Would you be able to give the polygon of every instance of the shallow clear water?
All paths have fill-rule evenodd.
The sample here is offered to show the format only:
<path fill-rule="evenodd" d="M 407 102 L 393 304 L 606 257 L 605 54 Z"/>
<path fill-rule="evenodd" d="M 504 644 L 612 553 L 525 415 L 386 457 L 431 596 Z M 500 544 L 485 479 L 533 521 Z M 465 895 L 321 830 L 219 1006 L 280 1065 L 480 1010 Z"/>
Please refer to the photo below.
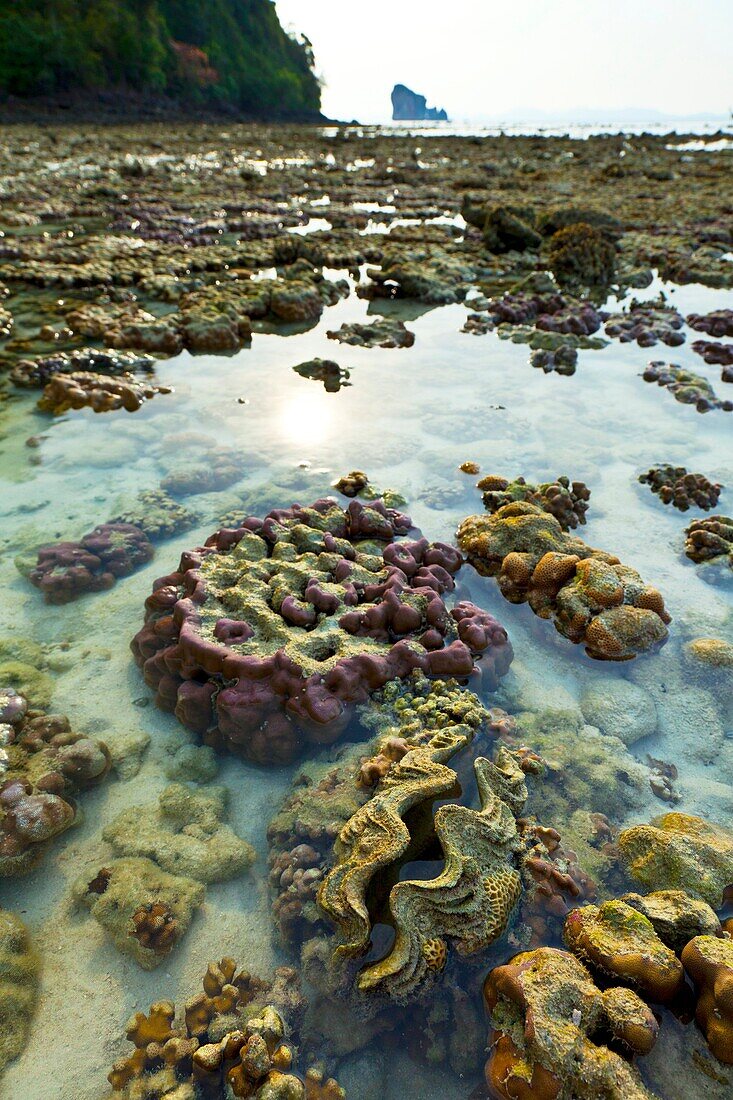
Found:
<path fill-rule="evenodd" d="M 208 961 L 228 953 L 264 973 L 276 962 L 267 889 L 266 827 L 298 767 L 263 769 L 229 758 L 221 759 L 218 780 L 230 789 L 230 824 L 256 847 L 259 861 L 244 878 L 209 887 L 205 904 L 184 941 L 157 971 L 146 973 L 117 952 L 87 912 L 72 908 L 71 882 L 105 856 L 99 830 L 126 806 L 149 803 L 167 783 L 162 771 L 171 738 L 182 737 L 176 719 L 156 709 L 128 650 L 153 579 L 175 567 L 181 551 L 204 540 L 228 508 L 246 506 L 256 513 L 325 495 L 334 479 L 354 468 L 365 469 L 375 485 L 401 491 L 414 522 L 432 539 L 452 540 L 459 519 L 481 509 L 480 495 L 458 465 L 472 459 L 485 472 L 545 481 L 565 472 L 592 487 L 586 541 L 617 554 L 662 592 L 673 619 L 669 642 L 660 653 L 620 666 L 594 663 L 527 610 L 504 602 L 493 582 L 464 569 L 461 592 L 492 611 L 507 628 L 517 656 L 497 698 L 512 710 L 575 706 L 585 685 L 600 677 L 626 678 L 645 686 L 658 704 L 659 731 L 630 750 L 642 762 L 648 753 L 678 766 L 681 809 L 726 822 L 733 812 L 731 698 L 717 681 L 690 687 L 682 656 L 682 643 L 698 636 L 733 638 L 730 588 L 712 583 L 682 553 L 684 516 L 663 506 L 636 477 L 659 461 L 683 464 L 727 485 L 719 510 L 729 511 L 733 487 L 732 416 L 716 411 L 703 416 L 639 377 L 649 358 L 665 358 L 705 375 L 724 397 L 719 368 L 708 367 L 688 347 L 643 349 L 613 342 L 604 350 L 580 352 L 577 373 L 570 378 L 531 369 L 525 346 L 460 332 L 467 310 L 458 305 L 408 313 L 416 344 L 408 350 L 351 348 L 327 340 L 326 331 L 374 311 L 352 293 L 305 333 L 255 334 L 251 347 L 231 357 L 182 356 L 158 363 L 157 379 L 176 393 L 158 397 L 135 414 L 78 412 L 52 420 L 35 411 L 36 393 L 17 395 L 0 407 L 0 638 L 40 642 L 55 670 L 52 708 L 71 716 L 73 727 L 112 740 L 136 731 L 151 737 L 140 771 L 128 782 L 112 780 L 83 796 L 84 819 L 55 843 L 54 854 L 26 878 L 2 882 L 2 903 L 23 915 L 44 955 L 43 994 L 28 1048 L 0 1082 L 0 1097 L 14 1098 L 100 1097 L 107 1072 L 120 1050 L 126 1016 L 164 997 L 182 1002 L 195 991 Z M 62 607 L 49 607 L 15 569 L 14 558 L 46 541 L 79 536 L 116 512 L 116 498 L 156 487 L 162 476 L 188 462 L 183 433 L 194 433 L 240 451 L 244 462 L 242 482 L 221 492 L 186 499 L 201 518 L 194 529 L 158 545 L 154 561 L 110 590 Z M 381 1043 L 370 1052 L 376 1076 L 350 1097 L 468 1097 L 476 1081 L 458 1081 L 448 1070 L 417 1065 L 391 1047 L 389 1072 L 380 1077 Z M 291 367 L 318 355 L 351 370 L 350 385 L 335 394 L 296 374 Z M 725 293 L 691 286 L 665 288 L 682 314 L 724 306 Z M 652 1082 L 667 1078 L 674 1027 L 645 1067 Z M 648 790 L 635 821 L 666 809 Z M 687 1082 L 665 1081 L 665 1100 L 690 1096 Z M 698 1073 L 699 1095 L 722 1096 L 721 1086 Z M 357 1071 L 330 1065 L 345 1085 Z M 601 785 L 592 811 L 606 808 Z"/>

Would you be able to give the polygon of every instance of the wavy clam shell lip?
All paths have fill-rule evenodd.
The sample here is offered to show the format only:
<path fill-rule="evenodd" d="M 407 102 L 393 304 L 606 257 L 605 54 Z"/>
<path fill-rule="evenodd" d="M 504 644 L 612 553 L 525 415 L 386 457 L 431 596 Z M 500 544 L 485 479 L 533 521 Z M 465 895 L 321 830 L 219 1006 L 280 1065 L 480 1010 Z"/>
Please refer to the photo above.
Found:
<path fill-rule="evenodd" d="M 384 506 L 381 500 L 367 506 L 353 499 L 345 510 L 327 498 L 306 509 L 299 505 L 271 512 L 263 521 L 251 517 L 239 528 L 215 532 L 203 547 L 183 554 L 177 571 L 159 579 L 146 604 L 146 623 L 131 645 L 161 708 L 174 710 L 180 721 L 216 745 L 225 745 L 260 763 L 292 759 L 308 742 L 328 743 L 340 737 L 355 705 L 389 681 L 419 670 L 431 676 L 467 678 L 474 673 L 477 656 L 485 654 L 480 668 L 490 687 L 507 671 L 513 654 L 506 633 L 492 616 L 464 600 L 449 611 L 442 596 L 453 589 L 463 558 L 455 547 L 421 538 L 393 541 L 410 530 L 410 518 Z M 363 542 L 384 542 L 379 551 Z"/>

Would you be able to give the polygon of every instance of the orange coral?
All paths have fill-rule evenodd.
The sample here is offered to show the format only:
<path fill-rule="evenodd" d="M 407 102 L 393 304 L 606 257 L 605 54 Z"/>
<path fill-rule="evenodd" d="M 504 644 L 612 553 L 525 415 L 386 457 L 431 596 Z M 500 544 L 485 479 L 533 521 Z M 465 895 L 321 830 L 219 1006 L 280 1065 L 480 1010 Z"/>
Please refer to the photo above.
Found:
<path fill-rule="evenodd" d="M 143 947 L 153 950 L 157 954 L 166 954 L 171 951 L 179 935 L 179 928 L 178 923 L 170 907 L 164 903 L 158 902 L 141 905 L 132 916 L 133 930 L 129 933 L 136 938 Z M 92 882 L 99 882 L 100 875 Z"/>
<path fill-rule="evenodd" d="M 696 1021 L 705 1034 L 711 1053 L 722 1062 L 733 1064 L 733 939 L 705 935 L 696 937 L 685 946 L 681 957 L 683 965 L 695 983 L 698 996 L 696 1011 Z"/>

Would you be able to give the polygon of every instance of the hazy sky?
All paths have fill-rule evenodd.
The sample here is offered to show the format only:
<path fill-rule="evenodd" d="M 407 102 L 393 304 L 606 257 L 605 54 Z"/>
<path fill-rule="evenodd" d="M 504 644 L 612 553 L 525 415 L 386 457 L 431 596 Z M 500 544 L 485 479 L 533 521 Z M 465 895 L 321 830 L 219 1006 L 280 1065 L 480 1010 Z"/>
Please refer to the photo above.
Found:
<path fill-rule="evenodd" d="M 459 119 L 531 108 L 560 111 L 578 107 L 603 108 L 644 107 L 671 113 L 726 112 L 733 104 L 733 0 L 520 0 L 514 3 L 492 0 L 297 0 L 275 0 L 282 23 L 307 34 L 313 43 L 319 71 L 325 80 L 323 109 L 332 118 L 380 121 L 391 115 L 389 95 L 393 84 L 399 81 L 428 96 L 429 105 L 445 106 L 450 116 Z"/>

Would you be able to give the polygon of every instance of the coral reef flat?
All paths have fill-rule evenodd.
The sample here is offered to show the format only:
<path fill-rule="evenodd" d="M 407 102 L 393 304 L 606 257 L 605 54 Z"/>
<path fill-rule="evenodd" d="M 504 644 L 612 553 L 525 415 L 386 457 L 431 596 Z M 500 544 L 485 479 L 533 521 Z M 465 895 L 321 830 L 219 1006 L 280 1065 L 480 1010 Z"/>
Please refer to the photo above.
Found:
<path fill-rule="evenodd" d="M 109 1094 L 108 1072 L 128 1052 L 125 1021 L 159 1002 L 189 1003 L 211 963 L 228 958 L 268 983 L 276 966 L 299 967 L 310 1009 L 281 1009 L 300 1053 L 293 1073 L 332 1076 L 352 1100 L 508 1096 L 485 1082 L 517 1054 L 523 1009 L 498 980 L 517 971 L 529 991 L 554 950 L 596 1015 L 621 1029 L 637 1013 L 633 1066 L 614 1052 L 598 1071 L 618 1075 L 608 1096 L 730 1097 L 733 1067 L 720 1057 L 733 1023 L 714 1014 L 729 972 L 733 797 L 732 387 L 725 367 L 694 350 L 698 332 L 731 339 L 733 138 L 688 136 L 466 137 L 352 126 L 245 125 L 225 123 L 3 127 L 0 138 L 0 708 L 0 843 L 24 839 L 16 797 L 42 809 L 63 790 L 26 759 L 40 748 L 27 732 L 63 714 L 75 735 L 107 755 L 88 784 L 74 756 L 73 811 L 41 835 L 42 858 L 18 875 L 0 846 L 0 905 L 26 926 L 27 996 L 17 1010 L 22 1038 L 0 1077 L 1 1100 L 96 1100 Z M 708 859 L 712 886 L 691 910 L 686 991 L 699 1008 L 658 1007 L 658 1043 L 643 987 L 624 1000 L 628 943 L 614 950 L 620 1007 L 597 989 L 598 973 L 565 952 L 561 931 L 569 908 L 650 891 L 692 891 Z M 316 889 L 348 847 L 343 834 L 419 756 L 425 727 L 459 729 L 460 752 L 440 765 L 443 786 L 400 804 L 403 848 L 365 902 L 368 955 L 337 969 Z M 354 968 L 392 957 L 389 899 L 440 881 L 445 908 L 473 868 L 470 830 L 479 819 L 522 897 L 474 953 L 451 940 L 450 921 L 415 925 L 410 957 L 422 983 L 413 1003 L 364 1002 Z M 246 681 L 251 712 L 262 702 L 262 685 L 302 674 L 273 653 L 284 621 L 309 677 L 309 713 L 291 686 L 267 698 L 266 736 L 306 729 L 299 759 L 251 752 L 225 714 L 226 691 Z M 684 815 L 682 840 L 650 882 L 634 879 L 617 835 L 670 813 Z M 166 887 L 124 897 L 133 917 L 112 926 L 95 917 L 121 856 L 146 862 Z M 596 619 L 622 607 L 655 620 L 642 644 L 585 645 L 591 607 Z M 490 759 L 508 751 L 526 783 L 527 808 L 478 785 Z M 681 513 L 640 477 L 666 470 L 695 473 Z M 500 553 L 483 541 L 462 562 L 455 533 L 471 516 L 480 532 L 504 522 Z M 164 654 L 154 677 L 129 651 L 148 616 Z M 177 1081 L 201 1071 L 189 1030 L 160 1033 L 181 1051 Z M 424 671 L 451 685 L 429 713 L 409 693 Z M 339 665 L 337 643 L 317 648 L 316 612 L 347 637 L 350 668 Z M 512 522 L 524 507 L 556 541 L 524 546 Z M 604 576 L 576 578 L 578 522 Z M 502 1044 L 484 1073 L 489 1025 L 480 990 L 492 967 L 489 1012 Z M 679 368 L 669 386 L 643 380 L 651 358 Z M 662 958 L 673 952 L 653 938 L 675 920 L 638 918 Z M 431 802 L 461 836 L 431 836 Z M 337 1087 L 305 1080 L 307 1100 L 337 1100 Z M 282 893 L 297 903 L 298 936 L 282 917 Z M 585 1016 L 579 1031 L 588 1059 L 600 1043 Z M 111 401 L 124 383 L 155 400 Z M 570 371 L 535 367 L 562 348 Z M 685 555 L 686 526 L 700 520 L 695 556 Z M 224 1042 L 208 1018 L 202 1050 Z M 40 751 L 73 755 L 62 734 Z M 562 1079 L 544 1050 L 527 1054 Z M 474 709 L 454 712 L 453 687 Z M 155 1048 L 151 1072 L 171 1066 Z M 295 513 L 329 496 L 339 503 Z"/>

